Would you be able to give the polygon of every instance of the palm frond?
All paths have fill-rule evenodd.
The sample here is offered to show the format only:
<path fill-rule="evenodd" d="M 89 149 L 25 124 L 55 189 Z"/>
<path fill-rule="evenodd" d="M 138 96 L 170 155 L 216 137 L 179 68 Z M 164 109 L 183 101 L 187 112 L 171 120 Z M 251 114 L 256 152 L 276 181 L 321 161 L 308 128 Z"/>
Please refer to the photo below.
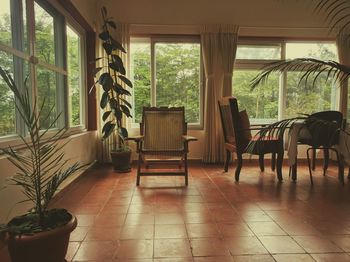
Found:
<path fill-rule="evenodd" d="M 261 72 L 251 81 L 251 85 L 252 89 L 261 84 L 265 83 L 268 79 L 271 74 L 277 72 L 281 72 L 279 73 L 290 71 L 296 72 L 300 72 L 300 84 L 304 79 L 307 83 L 309 80 L 312 76 L 312 84 L 315 85 L 316 81 L 322 74 L 326 74 L 326 81 L 330 80 L 342 82 L 348 78 L 350 74 L 350 67 L 346 66 L 334 61 L 325 61 L 317 59 L 311 58 L 296 58 L 298 59 L 278 61 L 271 63 L 263 67 Z"/>

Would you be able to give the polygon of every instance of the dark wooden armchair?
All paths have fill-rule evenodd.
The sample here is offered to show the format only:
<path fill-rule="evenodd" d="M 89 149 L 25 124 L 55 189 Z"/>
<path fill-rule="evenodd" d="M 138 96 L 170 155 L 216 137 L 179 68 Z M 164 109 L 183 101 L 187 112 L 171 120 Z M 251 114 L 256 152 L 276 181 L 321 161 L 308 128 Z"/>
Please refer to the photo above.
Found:
<path fill-rule="evenodd" d="M 324 176 L 328 168 L 329 158 L 329 150 L 333 151 L 337 157 L 339 173 L 339 179 L 344 183 L 344 170 L 343 163 L 340 157 L 338 150 L 334 146 L 338 144 L 340 131 L 344 124 L 343 118 L 343 114 L 338 111 L 322 111 L 310 115 L 305 121 L 306 128 L 307 128 L 310 134 L 310 138 L 300 138 L 298 141 L 299 144 L 309 145 L 310 146 L 307 150 L 307 155 L 309 167 L 309 171 L 311 183 L 313 183 L 312 174 L 312 170 L 315 170 L 316 156 L 316 149 L 323 149 L 324 154 L 323 171 Z M 309 152 L 312 151 L 312 161 L 311 161 Z"/>
<path fill-rule="evenodd" d="M 283 137 L 252 137 L 251 131 L 257 128 L 250 128 L 248 116 L 245 111 L 239 112 L 238 108 L 237 99 L 234 97 L 224 97 L 218 101 L 225 142 L 226 158 L 224 169 L 227 173 L 229 163 L 231 159 L 231 153 L 236 153 L 237 157 L 237 165 L 235 173 L 235 178 L 238 182 L 243 160 L 242 155 L 247 152 L 247 147 L 250 142 L 255 140 L 254 147 L 250 153 L 257 155 L 259 155 L 259 163 L 261 171 L 264 171 L 264 155 L 268 153 L 272 153 L 272 169 L 275 170 L 275 159 L 277 154 L 277 176 L 280 182 L 282 179 L 282 167 L 284 151 L 283 146 Z"/>
<path fill-rule="evenodd" d="M 196 141 L 197 139 L 193 137 L 187 136 L 187 126 L 185 119 L 184 107 L 170 107 L 172 108 L 162 107 L 158 108 L 154 107 L 144 107 L 143 110 L 142 121 L 140 124 L 140 136 L 132 138 L 137 144 L 138 162 L 136 185 L 140 185 L 140 176 L 161 175 L 171 175 L 184 176 L 186 187 L 188 184 L 188 167 L 187 163 L 188 143 L 191 141 Z M 175 163 L 178 167 L 178 170 L 169 169 L 167 165 Z M 149 168 L 154 165 L 158 165 L 154 170 Z"/>

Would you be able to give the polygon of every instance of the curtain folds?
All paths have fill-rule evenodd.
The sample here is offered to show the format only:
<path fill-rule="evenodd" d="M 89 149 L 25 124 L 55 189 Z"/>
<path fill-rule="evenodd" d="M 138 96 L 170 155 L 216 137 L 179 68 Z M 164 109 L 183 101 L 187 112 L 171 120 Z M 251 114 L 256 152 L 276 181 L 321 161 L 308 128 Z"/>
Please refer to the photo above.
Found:
<path fill-rule="evenodd" d="M 117 142 L 117 138 L 113 133 L 107 140 L 102 140 L 102 128 L 104 123 L 102 119 L 103 112 L 98 105 L 99 113 L 97 119 L 98 126 L 97 153 L 97 158 L 100 163 L 107 163 L 111 162 L 110 152 L 113 148 L 113 145 Z M 118 23 L 116 30 L 111 32 L 113 38 L 117 39 L 123 46 L 128 52 L 130 43 L 129 28 L 129 24 Z M 100 40 L 98 37 L 97 41 L 97 48 L 96 52 L 98 57 L 102 57 L 106 55 L 105 54 Z M 124 66 L 127 70 L 128 66 L 128 58 L 127 54 L 120 52 L 118 54 L 122 59 L 124 63 Z M 96 86 L 96 93 L 98 104 L 102 95 L 102 89 L 98 86 Z M 106 62 L 102 59 L 96 63 L 96 66 L 103 66 L 103 62 Z M 124 126 L 126 125 L 124 117 Z"/>
<path fill-rule="evenodd" d="M 339 62 L 344 65 L 350 67 L 350 32 L 346 33 L 343 33 L 338 35 L 336 39 L 337 48 L 338 52 Z M 339 106 L 339 110 L 346 116 L 347 112 L 348 94 L 348 80 L 347 80 L 342 83 L 340 83 L 340 93 Z"/>
<path fill-rule="evenodd" d="M 228 96 L 232 94 L 232 77 L 237 45 L 238 26 L 232 25 L 204 25 L 201 29 L 201 42 L 203 62 L 205 71 L 205 105 L 204 145 L 203 162 L 212 163 L 222 162 L 224 159 L 224 143 L 219 112 L 217 104 L 218 99 L 224 96 Z"/>

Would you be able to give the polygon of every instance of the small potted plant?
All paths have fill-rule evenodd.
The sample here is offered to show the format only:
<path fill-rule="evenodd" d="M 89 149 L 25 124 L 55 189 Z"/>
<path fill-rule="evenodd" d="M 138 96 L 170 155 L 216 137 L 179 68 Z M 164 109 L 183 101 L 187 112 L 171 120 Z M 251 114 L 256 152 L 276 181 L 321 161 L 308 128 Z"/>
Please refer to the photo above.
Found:
<path fill-rule="evenodd" d="M 6 240 L 12 262 L 60 262 L 64 261 L 68 246 L 70 233 L 74 230 L 77 224 L 76 218 L 65 209 L 49 209 L 50 204 L 59 186 L 71 175 L 83 166 L 76 163 L 66 168 L 67 162 L 64 158 L 64 150 L 65 143 L 59 142 L 65 135 L 67 129 L 63 128 L 51 133 L 51 129 L 58 120 L 59 114 L 46 130 L 41 127 L 39 119 L 49 116 L 52 110 L 43 113 L 44 103 L 37 112 L 35 108 L 36 101 L 31 102 L 29 92 L 26 83 L 22 87 L 18 87 L 9 73 L 0 67 L 0 75 L 14 94 L 16 102 L 17 111 L 24 122 L 28 132 L 28 137 L 19 136 L 23 143 L 24 150 L 17 151 L 10 147 L 0 149 L 0 150 L 17 169 L 17 174 L 9 178 L 7 185 L 19 186 L 26 197 L 22 202 L 32 202 L 33 207 L 28 213 L 13 218 L 6 225 L 0 225 L 0 235 Z"/>
<path fill-rule="evenodd" d="M 130 103 L 127 101 L 126 96 L 131 96 L 131 93 L 126 89 L 133 87 L 132 83 L 126 76 L 126 71 L 120 53 L 126 53 L 126 51 L 120 42 L 113 38 L 111 34 L 111 30 L 116 30 L 117 24 L 109 17 L 107 17 L 107 10 L 104 6 L 101 10 L 103 22 L 102 26 L 102 30 L 99 35 L 104 51 L 104 56 L 96 58 L 96 61 L 100 60 L 102 65 L 95 70 L 95 78 L 97 78 L 96 84 L 101 88 L 102 92 L 100 103 L 100 107 L 104 112 L 102 118 L 104 122 L 102 130 L 102 139 L 106 139 L 113 134 L 116 138 L 112 145 L 111 157 L 115 170 L 119 172 L 126 172 L 130 171 L 131 150 L 126 143 L 128 136 L 128 130 L 122 125 L 126 124 L 123 121 L 124 116 L 128 117 L 132 117 L 130 111 L 132 107 Z"/>

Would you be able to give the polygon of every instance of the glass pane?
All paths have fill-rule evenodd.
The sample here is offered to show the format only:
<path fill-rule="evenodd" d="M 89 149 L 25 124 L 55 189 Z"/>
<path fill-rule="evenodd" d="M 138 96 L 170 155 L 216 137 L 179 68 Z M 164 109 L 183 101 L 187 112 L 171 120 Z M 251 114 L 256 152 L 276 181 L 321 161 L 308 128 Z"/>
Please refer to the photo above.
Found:
<path fill-rule="evenodd" d="M 0 11 L 0 39 L 1 43 L 6 44 L 4 45 L 12 46 L 12 37 L 11 33 L 12 29 L 11 22 L 11 15 L 10 0 L 3 0 L 1 4 L 2 5 Z"/>
<path fill-rule="evenodd" d="M 189 123 L 200 123 L 200 45 L 197 43 L 157 43 L 155 47 L 156 73 L 156 106 L 185 106 L 186 120 Z"/>
<path fill-rule="evenodd" d="M 0 98 L 1 96 L 0 103 L 0 136 L 4 136 L 14 134 L 16 133 L 16 123 L 15 102 L 14 95 L 2 78 L 0 76 Z M 3 68 L 7 70 L 13 75 L 13 56 L 6 53 L 0 50 L 0 63 Z"/>
<path fill-rule="evenodd" d="M 35 3 L 35 31 L 35 35 L 36 43 L 35 41 L 37 55 L 39 59 L 47 63 L 55 65 L 55 52 L 54 29 L 54 20 L 53 16 L 49 14 L 46 10 L 42 8 L 39 4 Z"/>
<path fill-rule="evenodd" d="M 240 111 L 246 109 L 250 119 L 252 123 L 257 123 L 261 124 L 271 122 L 278 118 L 278 111 L 279 89 L 279 74 L 275 73 L 270 76 L 268 81 L 266 84 L 257 86 L 254 90 L 251 90 L 251 81 L 258 73 L 258 71 L 244 70 L 234 71 L 233 80 L 233 94 L 237 99 L 239 106 Z"/>
<path fill-rule="evenodd" d="M 130 73 L 134 88 L 133 89 L 133 97 L 134 101 L 133 106 L 134 113 L 133 114 L 133 121 L 136 123 L 140 123 L 142 116 L 142 106 L 150 106 L 151 98 L 151 59 L 150 42 L 147 43 L 145 39 L 132 39 L 130 47 L 131 65 L 131 71 Z"/>
<path fill-rule="evenodd" d="M 255 45 L 238 45 L 237 50 L 236 59 L 241 59 L 262 60 L 276 60 L 281 58 L 281 47 L 279 46 L 266 46 L 260 45 L 262 46 Z"/>
<path fill-rule="evenodd" d="M 42 108 L 40 116 L 40 124 L 42 129 L 48 128 L 53 122 L 57 115 L 57 76 L 55 72 L 39 67 L 37 67 L 37 80 L 38 102 L 37 100 L 38 109 Z M 57 127 L 57 123 L 52 127 L 50 128 Z"/>
<path fill-rule="evenodd" d="M 298 72 L 289 72 L 287 75 L 286 102 L 285 114 L 283 115 L 287 118 L 296 116 L 301 113 L 306 114 L 310 114 L 319 111 L 330 110 L 334 110 L 336 106 L 337 94 L 337 84 L 332 83 L 332 81 L 325 81 L 326 76 L 325 74 L 321 75 L 319 80 L 315 84 L 313 88 L 312 81 L 308 81 L 308 83 L 303 82 L 299 84 L 300 76 Z"/>
<path fill-rule="evenodd" d="M 81 60 L 80 39 L 79 35 L 75 32 L 67 25 L 67 53 L 68 75 L 69 97 L 70 113 L 69 111 L 70 126 L 76 126 L 81 125 L 82 118 L 81 115 L 81 92 L 82 84 L 81 77 L 82 73 L 81 68 Z"/>
<path fill-rule="evenodd" d="M 331 43 L 286 43 L 286 58 L 288 59 L 301 58 L 314 58 L 324 60 L 332 60 L 336 61 L 338 60 L 337 51 L 336 45 Z"/>

